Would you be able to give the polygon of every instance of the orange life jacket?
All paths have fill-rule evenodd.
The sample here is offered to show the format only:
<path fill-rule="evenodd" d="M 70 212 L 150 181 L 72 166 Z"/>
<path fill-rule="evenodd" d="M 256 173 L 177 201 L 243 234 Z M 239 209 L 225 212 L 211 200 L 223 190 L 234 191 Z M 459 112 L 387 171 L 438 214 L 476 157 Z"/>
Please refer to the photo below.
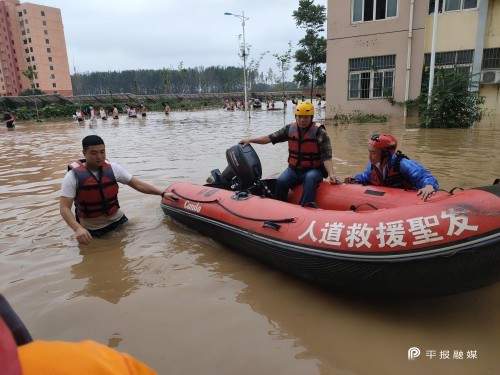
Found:
<path fill-rule="evenodd" d="M 98 178 L 83 164 L 86 160 L 82 159 L 74 162 L 68 165 L 68 169 L 74 172 L 78 182 L 75 199 L 75 213 L 77 217 L 91 218 L 105 215 L 109 216 L 115 213 L 120 208 L 117 195 L 119 187 L 110 164 L 105 162 L 99 171 Z"/>
<path fill-rule="evenodd" d="M 375 167 L 375 165 L 371 164 L 370 184 L 377 186 L 384 186 L 398 188 L 408 189 L 413 189 L 413 186 L 411 184 L 404 180 L 403 176 L 400 170 L 400 163 L 403 158 L 409 158 L 398 150 L 395 162 L 393 164 L 390 168 L 384 179 L 383 175 L 379 168 Z"/>
<path fill-rule="evenodd" d="M 302 132 L 296 122 L 289 124 L 288 139 L 289 156 L 288 159 L 289 166 L 297 169 L 312 168 L 318 168 L 322 165 L 319 148 L 317 141 L 317 131 L 319 128 L 314 121 L 305 132 Z"/>

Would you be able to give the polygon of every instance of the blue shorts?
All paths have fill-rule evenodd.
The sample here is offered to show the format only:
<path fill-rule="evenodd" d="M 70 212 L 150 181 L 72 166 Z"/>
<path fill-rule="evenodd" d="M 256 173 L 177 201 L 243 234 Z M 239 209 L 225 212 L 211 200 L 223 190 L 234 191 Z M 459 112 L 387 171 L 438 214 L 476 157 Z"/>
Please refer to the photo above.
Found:
<path fill-rule="evenodd" d="M 124 214 L 120 219 L 102 228 L 95 230 L 88 230 L 92 237 L 101 237 L 107 233 L 114 230 L 118 227 L 127 222 L 129 220 L 128 219 Z"/>

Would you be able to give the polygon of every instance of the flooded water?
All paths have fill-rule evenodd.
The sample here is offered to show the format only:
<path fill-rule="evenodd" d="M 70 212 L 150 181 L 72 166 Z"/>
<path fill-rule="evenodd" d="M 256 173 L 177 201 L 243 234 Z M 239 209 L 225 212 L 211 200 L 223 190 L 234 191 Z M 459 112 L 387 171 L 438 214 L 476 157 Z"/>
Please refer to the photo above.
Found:
<path fill-rule="evenodd" d="M 36 339 L 77 341 L 91 339 L 130 354 L 148 364 L 160 374 L 423 374 L 500 374 L 498 355 L 500 336 L 500 283 L 476 291 L 448 297 L 416 300 L 379 300 L 337 295 L 315 287 L 281 273 L 176 223 L 162 214 L 159 197 L 143 195 L 126 186 L 120 189 L 120 204 L 131 221 L 120 230 L 87 246 L 78 246 L 72 231 L 60 218 L 58 205 L 59 189 L 68 162 L 81 157 L 81 139 L 88 134 L 99 134 L 105 141 L 109 159 L 122 165 L 138 178 L 163 188 L 179 180 L 203 184 L 212 169 L 226 167 L 225 151 L 243 137 L 270 133 L 293 119 L 291 105 L 287 111 L 265 111 L 253 113 L 250 122 L 243 112 L 228 113 L 221 110 L 148 114 L 147 119 L 127 119 L 99 121 L 81 126 L 71 120 L 41 123 L 18 123 L 15 130 L 0 129 L 0 290 L 14 307 Z M 362 171 L 367 163 L 367 140 L 374 132 L 392 132 L 399 141 L 399 149 L 431 170 L 444 189 L 488 185 L 500 176 L 500 119 L 489 118 L 472 129 L 425 130 L 397 121 L 385 124 L 326 125 L 334 147 L 334 166 L 339 178 Z M 286 145 L 255 145 L 263 166 L 264 177 L 280 172 L 286 167 Z M 410 347 L 420 347 L 421 356 L 412 362 L 407 359 Z"/>

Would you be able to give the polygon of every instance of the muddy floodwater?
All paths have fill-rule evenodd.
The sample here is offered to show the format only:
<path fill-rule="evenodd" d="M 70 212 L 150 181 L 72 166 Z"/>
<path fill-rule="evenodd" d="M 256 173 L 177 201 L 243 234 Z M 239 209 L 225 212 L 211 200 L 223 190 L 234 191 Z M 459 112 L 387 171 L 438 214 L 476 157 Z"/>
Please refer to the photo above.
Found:
<path fill-rule="evenodd" d="M 144 119 L 99 120 L 81 125 L 71 119 L 44 122 L 40 124 L 18 122 L 14 130 L 0 129 L 0 291 L 14 307 L 35 339 L 76 341 L 91 339 L 130 354 L 148 364 L 160 374 L 210 375 L 257 374 L 500 374 L 500 283 L 471 292 L 441 298 L 400 300 L 383 300 L 336 294 L 316 287 L 282 273 L 175 222 L 162 213 L 159 197 L 141 194 L 126 186 L 120 188 L 120 203 L 130 222 L 104 239 L 96 239 L 88 246 L 78 246 L 73 232 L 60 217 L 58 204 L 60 185 L 69 162 L 81 157 L 81 139 L 88 134 L 98 134 L 106 141 L 107 158 L 120 164 L 138 178 L 163 188 L 174 182 L 204 183 L 211 170 L 226 167 L 225 151 L 244 137 L 271 133 L 294 119 L 290 104 L 286 110 L 252 112 L 250 121 L 244 112 L 226 112 L 221 109 L 191 112 L 151 113 Z M 363 171 L 368 160 L 367 141 L 374 132 L 391 132 L 399 141 L 398 148 L 430 169 L 445 190 L 488 185 L 500 176 L 500 118 L 489 117 L 471 129 L 423 129 L 395 120 L 385 124 L 326 125 L 334 149 L 334 167 L 339 178 Z M 280 172 L 286 167 L 287 145 L 254 145 L 262 163 L 264 177 Z M 408 350 L 413 347 L 419 348 L 421 355 L 413 361 L 408 361 Z"/>

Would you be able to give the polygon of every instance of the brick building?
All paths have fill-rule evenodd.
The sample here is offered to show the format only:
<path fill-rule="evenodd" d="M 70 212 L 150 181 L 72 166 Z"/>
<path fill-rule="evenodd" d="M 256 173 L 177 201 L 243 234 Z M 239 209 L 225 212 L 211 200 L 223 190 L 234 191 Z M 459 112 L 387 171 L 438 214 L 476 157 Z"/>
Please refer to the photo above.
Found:
<path fill-rule="evenodd" d="M 62 20 L 60 9 L 29 3 L 22 3 L 18 0 L 0 0 L 0 96 L 17 96 L 28 88 L 36 88 L 48 94 L 58 93 L 67 96 L 72 95 L 72 87 Z M 34 77 L 32 82 L 22 73 L 32 69 Z"/>

